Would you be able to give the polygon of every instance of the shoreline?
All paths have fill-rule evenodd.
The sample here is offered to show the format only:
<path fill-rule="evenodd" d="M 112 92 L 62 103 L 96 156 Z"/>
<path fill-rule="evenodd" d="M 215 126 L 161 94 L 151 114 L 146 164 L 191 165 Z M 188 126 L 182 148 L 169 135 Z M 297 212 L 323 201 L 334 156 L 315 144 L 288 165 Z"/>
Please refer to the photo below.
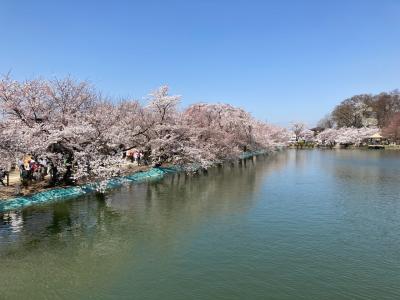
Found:
<path fill-rule="evenodd" d="M 43 180 L 36 182 L 32 182 L 28 186 L 24 186 L 21 184 L 20 175 L 18 171 L 15 170 L 9 174 L 9 185 L 4 187 L 0 186 L 0 202 L 9 200 L 9 199 L 21 197 L 28 197 L 41 192 L 48 191 L 55 189 L 62 188 L 78 187 L 83 186 L 90 183 L 97 182 L 101 182 L 101 178 L 94 178 L 79 182 L 74 185 L 62 185 L 50 186 L 48 175 Z M 137 172 L 147 171 L 152 167 L 148 166 L 135 166 L 127 164 L 124 168 L 121 169 L 121 173 L 118 177 L 122 177 L 133 174 Z M 20 190 L 20 194 L 16 194 L 18 186 Z"/>
<path fill-rule="evenodd" d="M 375 150 L 377 149 L 370 148 L 366 145 L 362 146 L 357 146 L 351 145 L 347 147 L 343 147 L 336 145 L 332 147 L 319 145 L 298 147 L 294 145 L 293 145 L 286 147 L 289 149 L 295 149 L 299 150 L 306 149 L 319 149 L 340 150 L 358 150 L 356 149 L 365 150 Z M 385 147 L 381 147 L 380 150 L 399 151 L 400 151 L 400 145 L 382 145 Z"/>
<path fill-rule="evenodd" d="M 136 171 L 128 175 L 109 179 L 102 182 L 94 182 L 85 184 L 78 186 L 57 187 L 40 191 L 29 195 L 19 196 L 0 200 L 0 212 L 4 212 L 12 210 L 21 209 L 30 206 L 40 204 L 49 203 L 67 200 L 94 193 L 98 191 L 97 188 L 100 184 L 105 183 L 105 190 L 109 190 L 123 186 L 123 185 L 138 182 L 143 182 L 148 180 L 161 178 L 167 174 L 179 172 L 179 169 L 175 167 L 160 167 L 158 168 L 150 168 L 145 171 Z"/>
<path fill-rule="evenodd" d="M 27 195 L 19 196 L 12 196 L 9 198 L 0 199 L 0 213 L 25 208 L 30 206 L 68 200 L 97 192 L 100 185 L 104 185 L 104 190 L 109 190 L 117 188 L 127 184 L 138 183 L 154 179 L 159 179 L 168 174 L 177 173 L 183 170 L 177 166 L 165 166 L 163 167 L 151 167 L 145 170 L 137 170 L 127 175 L 123 175 L 119 177 L 111 178 L 107 180 L 98 182 L 92 182 L 76 186 L 55 187 L 53 188 L 40 190 Z M 263 150 L 246 153 L 242 153 L 238 158 L 239 161 L 262 155 L 268 155 L 276 151 Z M 282 149 L 277 149 L 275 150 L 279 151 Z"/>

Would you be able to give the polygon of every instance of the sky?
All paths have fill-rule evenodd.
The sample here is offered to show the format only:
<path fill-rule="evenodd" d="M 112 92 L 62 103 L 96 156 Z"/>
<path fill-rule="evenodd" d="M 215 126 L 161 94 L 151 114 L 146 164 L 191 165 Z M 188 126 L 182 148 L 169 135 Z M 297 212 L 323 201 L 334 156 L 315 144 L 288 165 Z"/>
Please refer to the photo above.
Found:
<path fill-rule="evenodd" d="M 342 100 L 356 94 L 389 91 L 400 87 L 400 0 L 355 1 L 305 1 L 200 0 L 84 1 L 10 1 L 0 0 L 0 74 L 10 72 L 15 79 L 22 80 L 39 77 L 48 78 L 70 76 L 78 80 L 88 80 L 105 95 L 113 99 L 128 98 L 145 99 L 150 92 L 159 86 L 168 84 L 172 94 L 182 95 L 182 107 L 198 102 L 222 102 L 245 108 L 259 119 L 285 126 L 295 121 L 303 121 L 312 126 Z"/>

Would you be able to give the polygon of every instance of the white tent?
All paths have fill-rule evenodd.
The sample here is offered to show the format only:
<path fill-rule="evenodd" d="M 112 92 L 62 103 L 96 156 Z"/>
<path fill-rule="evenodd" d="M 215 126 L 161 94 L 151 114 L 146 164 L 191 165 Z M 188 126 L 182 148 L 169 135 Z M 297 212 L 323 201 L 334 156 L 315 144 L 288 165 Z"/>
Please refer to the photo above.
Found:
<path fill-rule="evenodd" d="M 378 131 L 377 133 L 376 133 L 369 137 L 372 139 L 382 139 L 383 138 L 379 133 Z"/>

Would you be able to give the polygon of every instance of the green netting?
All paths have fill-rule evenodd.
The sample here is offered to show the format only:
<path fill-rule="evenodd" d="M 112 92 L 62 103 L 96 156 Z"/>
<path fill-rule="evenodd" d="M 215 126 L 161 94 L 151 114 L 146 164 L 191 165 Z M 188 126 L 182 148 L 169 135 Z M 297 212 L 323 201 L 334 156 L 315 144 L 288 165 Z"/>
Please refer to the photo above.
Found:
<path fill-rule="evenodd" d="M 66 200 L 94 192 L 98 189 L 100 183 L 92 183 L 76 187 L 58 188 L 37 193 L 33 195 L 13 198 L 8 200 L 0 201 L 0 212 L 20 209 L 28 206 L 59 201 Z M 147 171 L 139 172 L 126 176 L 111 179 L 106 182 L 106 189 L 111 189 L 119 187 L 126 183 L 139 182 L 163 177 L 166 173 L 173 173 L 177 171 L 177 168 L 171 167 L 173 168 L 153 168 Z"/>

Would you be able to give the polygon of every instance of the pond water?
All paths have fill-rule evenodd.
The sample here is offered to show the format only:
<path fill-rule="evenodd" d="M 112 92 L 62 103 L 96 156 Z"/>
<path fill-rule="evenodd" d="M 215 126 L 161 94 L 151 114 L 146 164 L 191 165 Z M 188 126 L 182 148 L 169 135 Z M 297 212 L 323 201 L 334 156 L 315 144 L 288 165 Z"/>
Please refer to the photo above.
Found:
<path fill-rule="evenodd" d="M 270 157 L 257 157 L 239 165 L 213 169 L 206 174 L 197 176 L 171 175 L 161 180 L 124 187 L 113 191 L 104 196 L 90 196 L 49 205 L 33 207 L 0 215 L 0 299 L 400 299 L 400 153 L 387 151 L 351 151 L 290 150 Z"/>

